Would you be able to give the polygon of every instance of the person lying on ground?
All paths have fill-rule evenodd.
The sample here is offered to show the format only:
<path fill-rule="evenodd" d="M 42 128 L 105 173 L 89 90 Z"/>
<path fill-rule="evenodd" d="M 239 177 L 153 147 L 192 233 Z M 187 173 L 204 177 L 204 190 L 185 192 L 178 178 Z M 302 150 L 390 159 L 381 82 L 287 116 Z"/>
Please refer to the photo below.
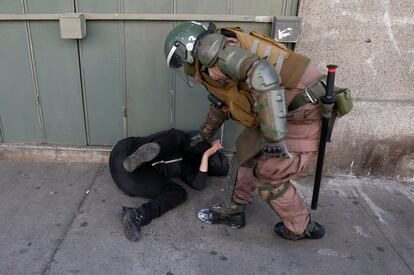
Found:
<path fill-rule="evenodd" d="M 221 150 L 223 148 L 219 140 L 215 140 L 211 144 L 203 141 L 195 146 L 189 146 L 195 131 L 187 133 L 176 129 L 172 129 L 144 137 L 128 137 L 117 142 L 111 151 L 109 161 L 109 166 L 111 175 L 118 188 L 129 196 L 137 196 L 151 199 L 138 207 L 122 207 L 122 222 L 125 235 L 129 241 L 137 241 L 140 237 L 141 227 L 150 223 L 151 220 L 162 215 L 169 210 L 177 206 L 186 200 L 187 192 L 183 187 L 171 180 L 172 177 L 177 177 L 194 189 L 201 190 L 206 187 L 207 176 L 227 176 L 229 169 L 229 161 Z"/>

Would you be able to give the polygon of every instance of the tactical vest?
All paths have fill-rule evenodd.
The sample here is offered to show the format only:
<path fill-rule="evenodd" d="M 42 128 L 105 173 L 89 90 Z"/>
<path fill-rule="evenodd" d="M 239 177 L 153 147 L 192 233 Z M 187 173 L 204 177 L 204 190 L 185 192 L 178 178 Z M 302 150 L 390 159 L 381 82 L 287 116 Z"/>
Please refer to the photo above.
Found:
<path fill-rule="evenodd" d="M 281 85 L 289 89 L 296 88 L 297 83 L 301 78 L 311 59 L 295 53 L 282 44 L 263 34 L 256 32 L 245 33 L 241 28 L 235 27 L 229 28 L 218 29 L 217 32 L 225 31 L 234 33 L 239 41 L 242 48 L 257 55 L 261 58 L 267 58 L 270 64 L 274 65 L 276 71 L 281 75 Z M 207 90 L 222 100 L 227 106 L 223 108 L 229 115 L 230 118 L 240 123 L 249 128 L 254 128 L 258 126 L 258 119 L 254 109 L 254 100 L 249 89 L 245 83 L 232 80 L 226 85 L 214 80 L 205 72 L 201 72 L 201 64 L 196 56 L 195 69 L 195 78 L 203 84 Z"/>
<path fill-rule="evenodd" d="M 295 53 L 284 45 L 277 42 L 269 36 L 253 31 L 249 33 L 245 33 L 242 29 L 237 27 L 233 28 L 223 28 L 223 30 L 230 31 L 236 34 L 237 38 L 240 42 L 242 48 L 252 53 L 257 55 L 261 58 L 266 58 L 270 64 L 275 66 L 275 70 L 280 74 L 281 80 L 281 86 L 283 86 L 287 89 L 291 89 L 296 88 L 298 82 L 303 75 L 310 61 L 308 57 Z"/>

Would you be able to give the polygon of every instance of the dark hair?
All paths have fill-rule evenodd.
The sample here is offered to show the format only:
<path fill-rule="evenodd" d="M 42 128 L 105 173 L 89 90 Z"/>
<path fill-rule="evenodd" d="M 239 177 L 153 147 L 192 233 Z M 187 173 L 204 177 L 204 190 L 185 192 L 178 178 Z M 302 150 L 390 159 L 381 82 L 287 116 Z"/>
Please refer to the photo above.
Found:
<path fill-rule="evenodd" d="M 208 175 L 213 176 L 227 176 L 229 169 L 229 161 L 225 154 L 221 152 L 217 152 L 209 157 L 208 164 Z M 199 131 L 193 130 L 195 131 L 190 131 L 186 133 L 188 140 L 184 146 L 184 153 L 188 158 L 192 158 L 196 155 L 201 155 L 207 150 L 211 147 L 211 144 L 206 141 L 200 142 L 194 146 L 190 146 L 191 139 L 199 134 Z"/>
<path fill-rule="evenodd" d="M 184 144 L 184 151 L 185 153 L 196 154 L 203 154 L 206 150 L 210 148 L 211 145 L 206 141 L 199 142 L 199 143 L 193 146 L 190 146 L 190 142 L 191 143 L 193 137 L 197 136 L 199 133 L 199 131 L 191 131 L 186 133 L 187 137 L 187 139 L 185 143 Z"/>

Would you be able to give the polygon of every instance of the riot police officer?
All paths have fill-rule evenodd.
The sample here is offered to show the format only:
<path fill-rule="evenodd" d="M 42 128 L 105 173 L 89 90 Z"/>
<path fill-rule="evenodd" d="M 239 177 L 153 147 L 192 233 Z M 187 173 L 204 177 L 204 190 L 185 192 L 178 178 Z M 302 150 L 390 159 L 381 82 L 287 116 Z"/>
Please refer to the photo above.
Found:
<path fill-rule="evenodd" d="M 217 29 L 211 22 L 208 27 L 196 22 L 192 21 L 177 25 L 168 35 L 165 41 L 165 55 L 168 67 L 176 69 L 183 69 L 184 73 L 193 77 L 210 92 L 212 100 L 210 111 L 202 125 L 199 134 L 193 137 L 192 145 L 211 137 L 228 118 L 233 119 L 246 127 L 239 137 L 236 144 L 237 152 L 226 191 L 224 202 L 217 203 L 208 208 L 200 210 L 198 218 L 209 223 L 221 223 L 236 227 L 242 227 L 246 224 L 244 211 L 247 203 L 251 200 L 254 190 L 258 189 L 259 194 L 281 218 L 282 222 L 276 224 L 274 229 L 277 234 L 287 239 L 296 240 L 307 238 L 316 239 L 323 237 L 325 230 L 323 226 L 310 219 L 309 211 L 304 205 L 292 181 L 299 174 L 308 166 L 317 154 L 318 139 L 320 132 L 320 116 L 317 101 L 324 93 L 324 87 L 320 81 L 323 75 L 310 61 L 307 57 L 293 52 L 282 44 L 265 35 L 255 32 L 246 33 L 240 28 L 225 28 Z"/>

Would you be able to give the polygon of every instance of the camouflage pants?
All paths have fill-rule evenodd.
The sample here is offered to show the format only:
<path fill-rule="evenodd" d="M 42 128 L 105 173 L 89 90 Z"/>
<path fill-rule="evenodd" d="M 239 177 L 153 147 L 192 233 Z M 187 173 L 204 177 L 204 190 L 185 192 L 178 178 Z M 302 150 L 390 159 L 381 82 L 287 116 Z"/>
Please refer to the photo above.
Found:
<path fill-rule="evenodd" d="M 254 159 L 255 164 L 255 168 L 239 167 L 237 174 L 237 179 L 232 198 L 237 203 L 244 204 L 250 201 L 256 188 L 263 199 L 267 200 L 272 208 L 281 218 L 286 227 L 297 234 L 303 233 L 309 221 L 309 211 L 305 206 L 296 188 L 290 180 L 294 179 L 298 175 L 302 173 L 312 162 L 316 158 L 318 147 L 321 124 L 318 105 L 310 103 L 288 113 L 288 134 L 285 141 L 289 151 L 293 155 L 293 159 L 272 158 L 261 154 Z M 290 103 L 297 94 L 307 87 L 315 83 L 322 75 L 320 71 L 313 65 L 310 64 L 306 70 L 296 89 L 291 89 L 286 91 L 287 102 Z"/>

